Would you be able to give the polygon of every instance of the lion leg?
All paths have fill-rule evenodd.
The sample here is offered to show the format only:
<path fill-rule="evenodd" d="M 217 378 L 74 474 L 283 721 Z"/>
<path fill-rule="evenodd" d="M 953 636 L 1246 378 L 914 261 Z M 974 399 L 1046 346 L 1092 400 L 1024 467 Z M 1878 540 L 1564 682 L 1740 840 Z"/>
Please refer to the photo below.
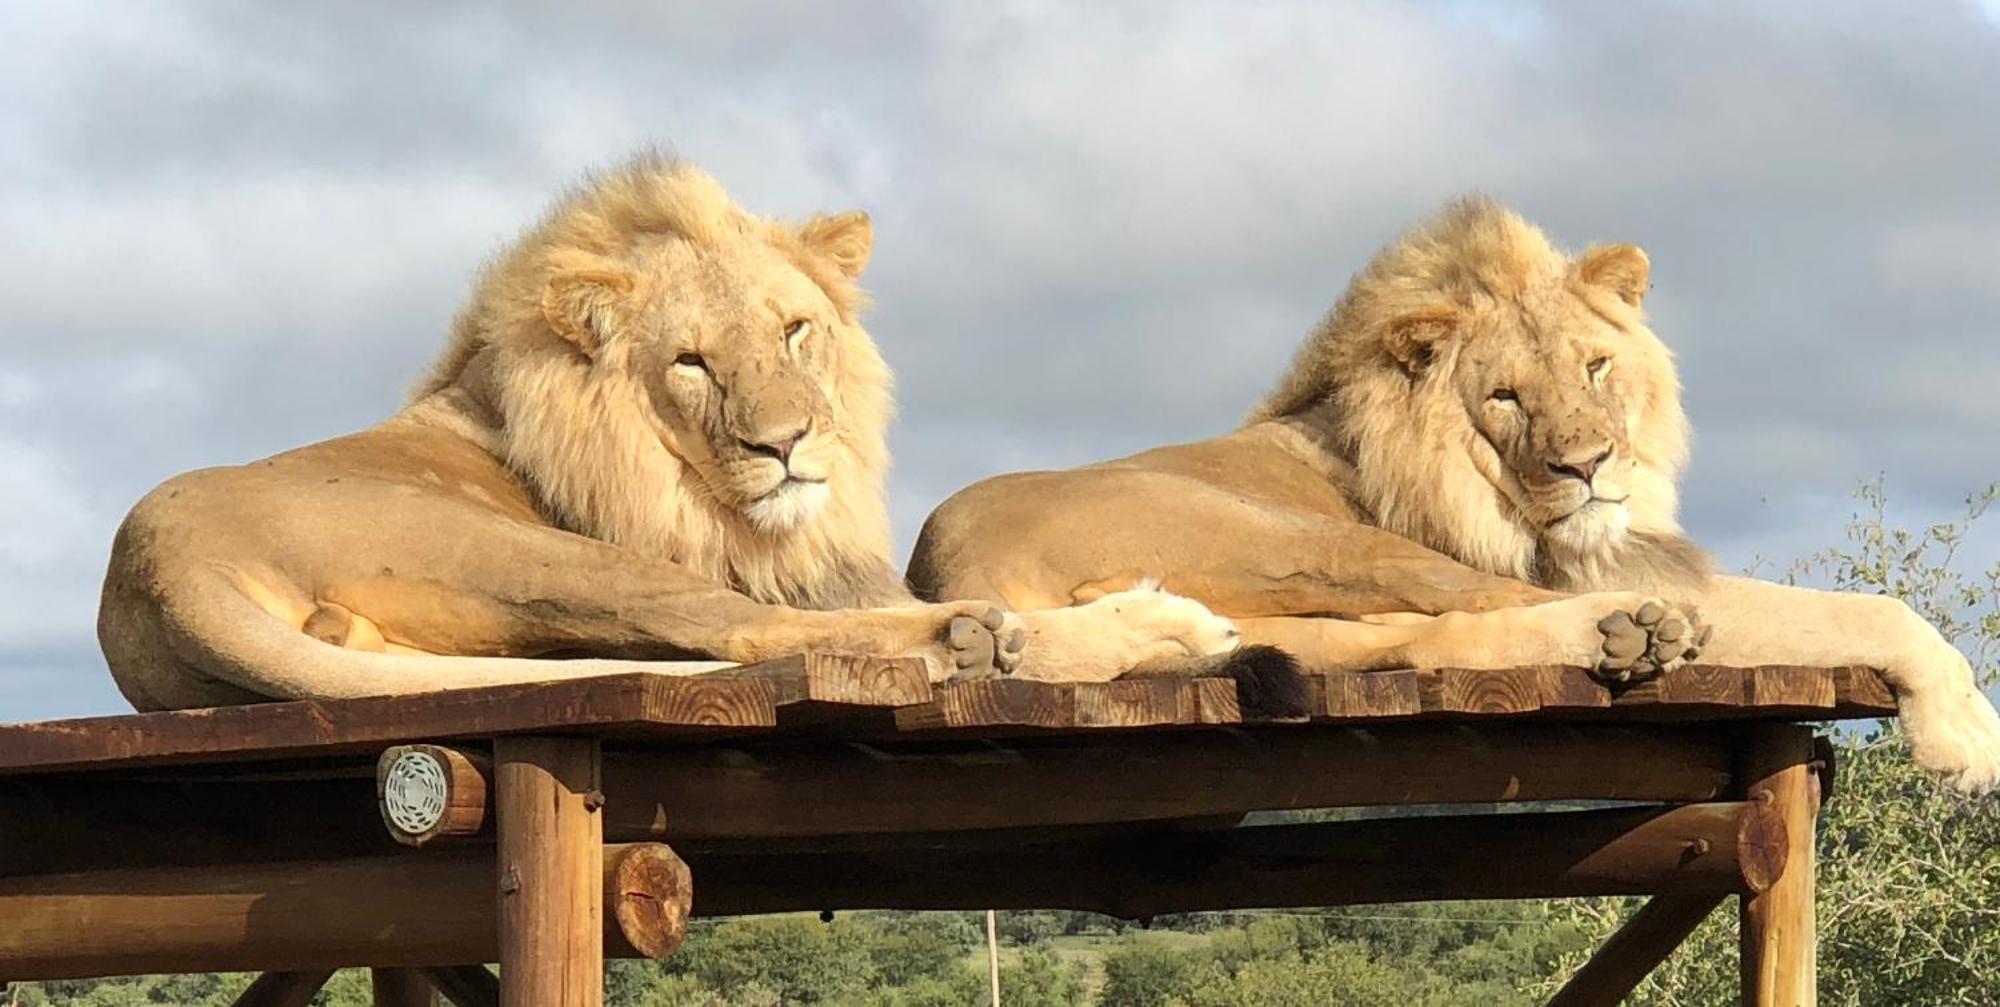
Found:
<path fill-rule="evenodd" d="M 1582 666 L 1613 681 L 1630 681 L 1676 667 L 1699 655 L 1709 630 L 1688 615 L 1656 599 L 1628 592 L 1601 592 L 1518 608 L 1478 613 L 1448 613 L 1435 617 L 1361 621 L 1320 618 L 1280 617 L 1236 620 L 1246 643 L 1275 646 L 1294 654 L 1306 666 L 1320 670 L 1369 671 L 1403 668 L 1457 668 L 1481 670 L 1540 665 Z"/>
<path fill-rule="evenodd" d="M 1903 602 L 1886 596 L 1827 592 L 1734 577 L 1714 577 L 1700 602 L 1704 613 L 1718 628 L 1715 642 L 1706 651 L 1706 660 L 1734 665 L 1786 664 L 1820 666 L 1863 665 L 1879 669 L 1898 697 L 1899 716 L 1917 764 L 1944 775 L 1956 789 L 1980 794 L 2000 787 L 2000 716 L 1978 686 L 1969 661 L 1932 626 Z"/>

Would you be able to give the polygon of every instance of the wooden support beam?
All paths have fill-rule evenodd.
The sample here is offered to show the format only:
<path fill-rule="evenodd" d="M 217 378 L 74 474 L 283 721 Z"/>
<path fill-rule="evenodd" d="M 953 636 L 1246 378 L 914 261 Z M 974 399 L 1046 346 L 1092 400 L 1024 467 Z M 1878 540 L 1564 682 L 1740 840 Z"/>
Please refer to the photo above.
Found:
<path fill-rule="evenodd" d="M 1172 912 L 1264 907 L 1294 907 L 1441 900 L 1699 892 L 1717 896 L 1766 887 L 1781 873 L 1786 844 L 1779 820 L 1759 804 L 1729 802 L 1665 808 L 1375 819 L 1199 832 L 1158 832 L 1004 846 L 966 846 L 947 836 L 909 837 L 874 848 L 829 849 L 780 856 L 750 853 L 690 854 L 700 884 L 693 909 L 702 916 L 826 909 L 1080 909 L 1137 920 Z"/>
<path fill-rule="evenodd" d="M 475 836 L 487 823 L 490 793 L 491 760 L 483 754 L 427 744 L 391 746 L 377 760 L 376 789 L 379 813 L 393 840 L 417 848 L 439 838 Z"/>
<path fill-rule="evenodd" d="M 418 970 L 409 968 L 376 968 L 371 970 L 371 982 L 373 1007 L 436 1007 L 435 991 Z"/>
<path fill-rule="evenodd" d="M 806 740 L 760 745 L 610 750 L 604 768 L 606 839 L 617 842 L 668 838 L 678 849 L 697 841 L 1130 823 L 1238 815 L 1249 811 L 1337 806 L 1593 799 L 1685 802 L 1715 799 L 1730 786 L 1734 752 L 1727 727 L 1495 724 L 1478 727 L 1418 723 L 1377 727 L 1220 729 L 1149 734 L 1140 745 L 1130 734 L 991 741 L 876 743 Z M 173 865 L 238 864 L 398 853 L 379 813 L 373 762 L 302 773 L 269 767 L 156 770 L 143 775 L 76 774 L 1 781 L 0 876 Z M 478 828 L 491 836 L 491 808 Z"/>
<path fill-rule="evenodd" d="M 234 1007 L 305 1007 L 331 977 L 332 969 L 286 972 L 268 972 L 258 977 L 234 1002 Z"/>
<path fill-rule="evenodd" d="M 499 1007 L 499 982 L 492 972 L 481 964 L 450 967 L 429 967 L 418 970 L 455 1007 Z"/>
<path fill-rule="evenodd" d="M 1696 927 L 1728 896 L 1714 892 L 1668 893 L 1654 896 L 1599 949 L 1549 1002 L 1547 1007 L 1617 1007 L 1662 962 L 1687 939 Z"/>
<path fill-rule="evenodd" d="M 606 835 L 614 841 L 744 839 L 1140 822 L 1314 807 L 1584 799 L 1699 801 L 1718 797 L 1731 782 L 1732 752 L 1725 735 L 1698 729 L 1539 724 L 1469 727 L 1410 724 L 1380 728 L 1266 728 L 1161 733 L 1141 745 L 1106 736 L 919 744 L 826 744 L 608 752 L 604 761 Z"/>
<path fill-rule="evenodd" d="M 595 738 L 504 736 L 494 742 L 494 775 L 498 846 L 499 939 L 503 1007 L 602 1007 L 604 902 L 599 742 Z"/>
<path fill-rule="evenodd" d="M 1746 734 L 1741 773 L 1748 800 L 1769 807 L 1784 821 L 1789 835 L 1786 870 L 1776 883 L 1760 893 L 1745 896 L 1740 903 L 1741 998 L 1745 1007 L 1813 1007 L 1816 1003 L 1815 826 L 1819 805 L 1820 778 L 1815 768 L 1812 729 L 1798 725 L 1757 726 Z"/>
<path fill-rule="evenodd" d="M 134 869 L 0 879 L 0 974 L 23 980 L 182 972 L 328 969 L 347 966 L 400 967 L 497 960 L 498 915 L 494 848 L 465 847 L 338 861 Z M 606 847 L 596 880 L 611 911 L 602 937 L 607 950 L 620 958 L 670 952 L 681 941 L 692 898 L 674 853 L 653 843 Z"/>

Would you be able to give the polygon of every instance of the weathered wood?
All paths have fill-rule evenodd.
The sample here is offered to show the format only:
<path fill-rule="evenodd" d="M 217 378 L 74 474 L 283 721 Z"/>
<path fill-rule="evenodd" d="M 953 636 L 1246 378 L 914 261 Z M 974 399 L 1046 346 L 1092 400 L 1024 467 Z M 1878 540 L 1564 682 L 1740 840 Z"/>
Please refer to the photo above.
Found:
<path fill-rule="evenodd" d="M 1410 669 L 1359 674 L 1331 672 L 1308 680 L 1318 687 L 1320 703 L 1315 706 L 1315 716 L 1340 720 L 1389 718 L 1411 716 L 1422 712 L 1420 673 Z"/>
<path fill-rule="evenodd" d="M 1768 809 L 1743 801 L 1694 805 L 1570 812 L 1367 819 L 1343 822 L 1048 840 L 1007 849 L 967 847 L 949 836 L 913 837 L 875 849 L 829 849 L 783 856 L 716 852 L 691 855 L 701 886 L 693 903 L 697 915 L 731 915 L 817 908 L 884 909 L 1068 908 L 1142 919 L 1170 912 L 1440 900 L 1693 892 L 1724 894 L 1767 887 L 1782 869 L 1782 827 Z"/>
<path fill-rule="evenodd" d="M 607 740 L 638 741 L 751 733 L 801 724 L 858 737 L 884 738 L 900 732 L 959 733 L 1143 727 L 1224 723 L 1238 719 L 1221 680 L 1153 680 L 1152 684 L 1066 685 L 1001 678 L 932 688 L 908 661 L 809 655 L 698 677 L 635 675 L 338 701 L 283 703 L 0 726 L 0 774 L 350 754 L 374 755 L 389 744 L 483 739 L 502 734 L 585 733 Z M 1575 668 L 1525 668 L 1500 671 L 1403 671 L 1331 675 L 1314 682 L 1319 717 L 1340 720 L 1421 716 L 1471 722 L 1495 716 L 1565 719 L 1829 719 L 1894 715 L 1893 701 L 1877 674 L 1866 669 L 1732 668 L 1690 666 L 1613 695 Z"/>
<path fill-rule="evenodd" d="M 936 699 L 930 703 L 896 711 L 895 726 L 902 731 L 926 731 L 985 728 L 1033 728 L 1053 730 L 1077 726 L 1074 686 L 1006 678 L 945 683 L 935 688 Z"/>
<path fill-rule="evenodd" d="M 1767 805 L 1785 821 L 1789 837 L 1786 871 L 1777 882 L 1762 892 L 1742 898 L 1740 908 L 1740 935 L 1742 1002 L 1748 1007 L 1812 1007 L 1816 1002 L 1815 861 L 1814 834 L 1819 802 L 1818 779 L 1813 766 L 1813 738 L 1810 728 L 1793 724 L 1756 727 L 1748 734 L 1742 756 L 1741 778 L 1745 781 L 1745 796 L 1752 802 Z"/>
<path fill-rule="evenodd" d="M 349 776 L 296 779 L 282 774 L 235 779 L 194 767 L 129 776 L 102 773 L 47 774 L 0 781 L 0 876 L 116 868 L 339 858 L 400 851 L 375 812 L 374 783 L 367 766 L 357 763 Z"/>
<path fill-rule="evenodd" d="M 332 969 L 299 972 L 268 972 L 260 976 L 233 1002 L 235 1007 L 305 1007 L 331 977 Z"/>
<path fill-rule="evenodd" d="M 499 1007 L 499 982 L 491 971 L 481 964 L 449 967 L 427 967 L 419 970 L 430 984 L 456 1007 Z"/>
<path fill-rule="evenodd" d="M 400 967 L 497 959 L 496 856 L 492 847 L 461 846 L 335 861 L 116 870 L 0 879 L 0 973 L 16 979 L 54 979 L 152 973 L 326 969 L 345 966 Z M 606 847 L 597 880 L 606 903 L 631 907 L 609 915 L 603 936 L 607 951 L 617 957 L 645 957 L 644 949 L 672 948 L 682 937 L 673 928 L 690 910 L 685 880 L 656 872 L 664 849 L 643 844 Z"/>
<path fill-rule="evenodd" d="M 491 798 L 489 789 L 490 759 L 483 754 L 427 744 L 393 746 L 385 750 L 377 762 L 376 791 L 381 819 L 394 841 L 418 848 L 440 837 L 464 837 L 478 834 L 487 823 Z"/>
<path fill-rule="evenodd" d="M 1210 677 L 1185 680 L 1166 678 L 1143 678 L 1074 686 L 1074 722 L 1076 727 L 1103 728 L 1195 724 L 1212 725 L 1241 723 L 1242 717 L 1234 681 L 1226 678 Z"/>
<path fill-rule="evenodd" d="M 1655 895 L 1598 950 L 1548 1003 L 1548 1007 L 1616 1007 L 1693 932 L 1696 927 L 1728 896 L 1720 892 L 1684 892 Z"/>
<path fill-rule="evenodd" d="M 1729 784 L 1732 763 L 1726 737 L 1694 729 L 1561 725 L 1494 725 L 1481 729 L 1411 723 L 1378 729 L 1289 727 L 1160 733 L 1132 745 L 1113 735 L 918 745 L 775 745 L 752 749 L 697 748 L 684 751 L 610 751 L 605 758 L 606 835 L 614 840 L 735 838 L 914 832 L 1182 819 L 1265 810 L 1342 806 L 1582 799 L 1696 801 L 1714 798 Z"/>
<path fill-rule="evenodd" d="M 416 695 L 330 701 L 300 701 L 0 726 L 0 772 L 49 771 L 88 767 L 131 766 L 361 752 L 372 756 L 386 743 L 440 741 L 552 730 L 600 735 L 625 731 L 664 736 L 708 737 L 723 732 L 776 726 L 775 688 L 767 681 L 738 677 L 677 677 L 631 674 L 528 685 L 477 688 Z"/>
<path fill-rule="evenodd" d="M 604 911 L 600 759 L 598 741 L 584 738 L 504 736 L 494 741 L 494 785 L 498 848 L 499 941 L 503 1007 L 601 1007 Z"/>
<path fill-rule="evenodd" d="M 617 929 L 641 956 L 661 960 L 675 951 L 684 940 L 692 906 L 693 888 L 689 866 L 664 844 L 644 843 L 626 847 L 609 876 L 605 900 Z"/>
<path fill-rule="evenodd" d="M 371 970 L 371 987 L 373 1007 L 436 1007 L 436 992 L 417 969 L 405 968 L 377 968 Z"/>

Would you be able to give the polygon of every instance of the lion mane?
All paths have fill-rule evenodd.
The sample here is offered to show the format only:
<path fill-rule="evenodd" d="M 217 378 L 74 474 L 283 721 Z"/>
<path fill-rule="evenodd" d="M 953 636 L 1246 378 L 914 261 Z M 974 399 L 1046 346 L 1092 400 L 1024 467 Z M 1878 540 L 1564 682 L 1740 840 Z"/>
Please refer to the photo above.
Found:
<path fill-rule="evenodd" d="M 413 395 L 416 407 L 433 398 L 446 407 L 436 413 L 479 416 L 467 433 L 499 456 L 532 487 L 549 520 L 559 527 L 690 567 L 763 602 L 824 609 L 884 603 L 879 585 L 893 580 L 884 485 L 890 461 L 885 434 L 893 412 L 891 372 L 858 318 L 866 297 L 839 261 L 843 251 L 832 218 L 816 217 L 800 226 L 755 216 L 736 205 L 709 175 L 658 154 L 647 154 L 577 185 L 513 245 L 485 267 L 441 357 Z M 770 531 L 712 497 L 690 465 L 668 450 L 646 416 L 641 378 L 625 365 L 623 344 L 613 341 L 604 360 L 594 362 L 574 352 L 553 329 L 546 297 L 553 277 L 591 268 L 644 242 L 683 241 L 705 250 L 743 239 L 765 243 L 822 289 L 841 316 L 831 373 L 814 375 L 830 389 L 840 456 L 830 475 L 828 501 L 814 519 L 796 528 Z"/>
<path fill-rule="evenodd" d="M 1355 279 L 1301 348 L 1276 390 L 1257 407 L 1248 421 L 1289 420 L 1301 425 L 1348 470 L 1347 489 L 1374 523 L 1482 570 L 1562 590 L 1647 589 L 1682 597 L 1712 572 L 1707 556 L 1685 538 L 1677 522 L 1677 480 L 1688 458 L 1690 435 L 1671 352 L 1646 325 L 1638 301 L 1644 285 L 1643 252 L 1637 288 L 1624 300 L 1611 291 L 1625 278 L 1581 275 L 1596 248 L 1574 258 L 1556 249 L 1541 230 L 1487 197 L 1462 197 L 1379 253 Z M 1637 464 L 1627 505 L 1632 518 L 1623 535 L 1585 551 L 1564 547 L 1527 521 L 1471 458 L 1474 426 L 1448 380 L 1465 343 L 1479 339 L 1500 353 L 1531 353 L 1534 337 L 1526 328 L 1549 300 L 1574 296 L 1630 337 L 1619 367 L 1642 390 L 1627 403 L 1626 425 Z M 1421 343 L 1426 373 L 1415 376 L 1408 366 L 1413 347 L 1443 315 L 1461 319 L 1462 339 Z M 1529 367 L 1535 381 L 1553 380 Z"/>

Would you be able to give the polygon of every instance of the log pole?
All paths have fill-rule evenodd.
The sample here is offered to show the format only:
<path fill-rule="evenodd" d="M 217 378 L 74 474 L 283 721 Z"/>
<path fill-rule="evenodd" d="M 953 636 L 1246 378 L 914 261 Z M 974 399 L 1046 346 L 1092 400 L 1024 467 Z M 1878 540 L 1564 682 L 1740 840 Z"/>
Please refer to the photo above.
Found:
<path fill-rule="evenodd" d="M 436 1007 L 435 991 L 418 970 L 409 968 L 371 968 L 371 982 L 373 1007 Z"/>
<path fill-rule="evenodd" d="M 1739 900 L 1742 1001 L 1745 1007 L 1813 1007 L 1816 1003 L 1815 826 L 1820 800 L 1820 777 L 1814 763 L 1814 744 L 1811 729 L 1801 725 L 1778 725 L 1750 730 L 1742 755 L 1740 778 L 1746 781 L 1746 796 L 1753 803 L 1769 806 L 1784 822 L 1789 836 L 1785 870 L 1773 885 Z"/>
<path fill-rule="evenodd" d="M 21 980 L 186 972 L 329 969 L 348 966 L 411 967 L 498 959 L 494 850 L 473 847 L 328 862 L 297 862 L 197 868 L 150 868 L 0 879 L 0 973 Z M 678 947 L 687 917 L 691 900 L 686 867 L 672 851 L 656 843 L 605 847 L 598 882 L 610 906 L 603 946 L 616 957 L 644 957 Z"/>
<path fill-rule="evenodd" d="M 500 994 L 498 979 L 483 964 L 451 967 L 428 967 L 420 970 L 424 977 L 456 1007 L 498 1007 Z"/>
<path fill-rule="evenodd" d="M 441 837 L 479 834 L 487 821 L 490 786 L 491 763 L 485 756 L 433 744 L 391 746 L 377 759 L 376 794 L 380 815 L 392 838 L 405 845 L 420 847 Z"/>
<path fill-rule="evenodd" d="M 305 1007 L 332 976 L 331 968 L 313 971 L 269 972 L 259 976 L 234 1002 L 234 1007 Z"/>
<path fill-rule="evenodd" d="M 1693 932 L 1696 927 L 1727 897 L 1721 893 L 1700 892 L 1658 895 L 1651 899 L 1609 939 L 1549 1002 L 1547 1007 L 1616 1007 Z"/>
<path fill-rule="evenodd" d="M 504 736 L 494 740 L 494 773 L 498 843 L 499 952 L 502 1007 L 602 1007 L 603 937 L 604 918 L 600 756 L 599 744 L 595 738 Z"/>

